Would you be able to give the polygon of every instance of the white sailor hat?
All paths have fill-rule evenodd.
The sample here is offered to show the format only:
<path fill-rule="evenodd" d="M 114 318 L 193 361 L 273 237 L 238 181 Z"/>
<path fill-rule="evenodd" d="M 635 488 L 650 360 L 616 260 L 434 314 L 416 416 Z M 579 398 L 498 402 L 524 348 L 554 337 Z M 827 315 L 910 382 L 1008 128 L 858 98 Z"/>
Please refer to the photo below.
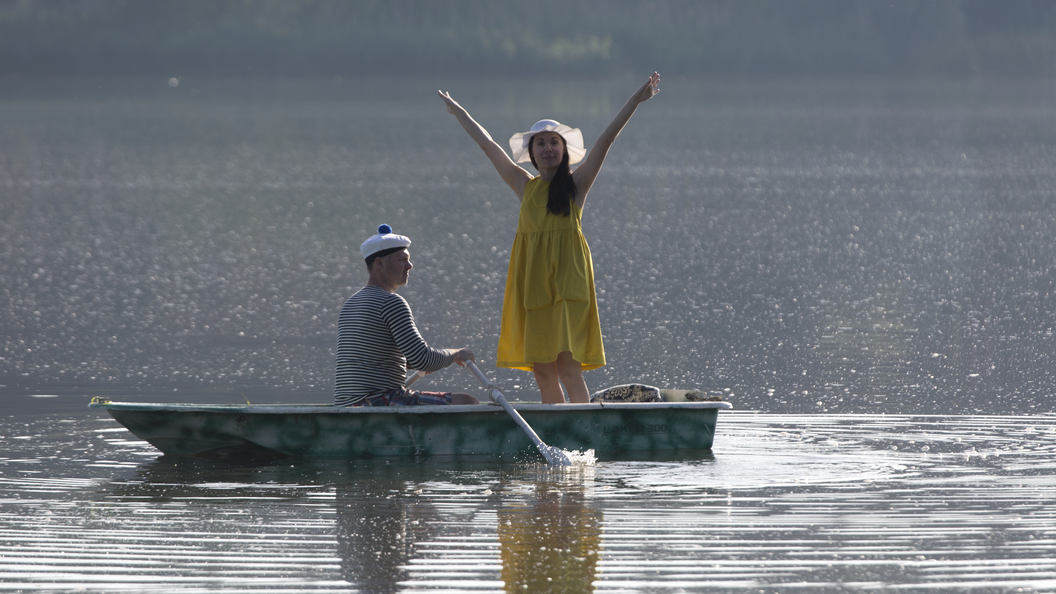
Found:
<path fill-rule="evenodd" d="M 379 252 L 395 248 L 406 248 L 411 244 L 411 240 L 407 237 L 401 235 L 393 234 L 390 226 L 386 224 L 381 224 L 378 229 L 378 233 L 372 236 L 362 243 L 360 250 L 364 260 Z"/>

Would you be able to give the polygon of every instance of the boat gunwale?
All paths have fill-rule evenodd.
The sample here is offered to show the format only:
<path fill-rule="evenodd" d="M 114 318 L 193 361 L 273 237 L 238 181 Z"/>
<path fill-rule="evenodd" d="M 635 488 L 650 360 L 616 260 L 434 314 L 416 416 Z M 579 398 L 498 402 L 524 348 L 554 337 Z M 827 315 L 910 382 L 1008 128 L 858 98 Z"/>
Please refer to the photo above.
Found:
<path fill-rule="evenodd" d="M 220 404 L 116 402 L 104 400 L 93 400 L 88 407 L 122 411 L 232 413 L 241 414 L 297 414 L 320 415 L 343 414 L 443 414 L 504 412 L 498 404 L 490 403 L 465 405 L 364 407 L 340 407 L 330 404 L 266 404 L 262 405 Z M 557 413 L 566 412 L 587 412 L 604 410 L 647 409 L 657 410 L 674 409 L 732 409 L 731 403 L 720 401 L 700 402 L 599 403 L 558 405 L 527 402 L 510 402 L 517 411 Z"/>

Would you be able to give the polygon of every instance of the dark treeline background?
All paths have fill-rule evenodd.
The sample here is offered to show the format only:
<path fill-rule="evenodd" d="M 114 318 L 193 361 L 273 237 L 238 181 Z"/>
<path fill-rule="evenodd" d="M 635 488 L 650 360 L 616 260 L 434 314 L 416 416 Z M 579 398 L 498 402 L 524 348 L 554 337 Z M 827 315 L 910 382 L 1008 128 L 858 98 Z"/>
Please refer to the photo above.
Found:
<path fill-rule="evenodd" d="M 879 74 L 1048 76 L 1056 73 L 1056 2 L 1045 0 L 613 0 L 542 0 L 531 2 L 484 0 L 359 0 L 348 2 L 325 0 L 0 0 L 0 75 L 159 76 L 208 75 L 231 76 L 349 76 L 385 73 L 606 73 L 652 69 L 698 75 L 814 75 Z"/>

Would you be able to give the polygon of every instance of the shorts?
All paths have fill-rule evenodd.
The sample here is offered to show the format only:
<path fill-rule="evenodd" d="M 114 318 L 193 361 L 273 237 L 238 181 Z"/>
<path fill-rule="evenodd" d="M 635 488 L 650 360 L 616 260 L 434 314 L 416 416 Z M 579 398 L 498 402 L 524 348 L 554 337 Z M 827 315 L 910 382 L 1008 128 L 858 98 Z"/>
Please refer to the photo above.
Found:
<path fill-rule="evenodd" d="M 427 405 L 442 405 L 451 404 L 451 392 L 416 391 L 399 388 L 378 395 L 365 398 L 350 406 L 404 406 Z"/>

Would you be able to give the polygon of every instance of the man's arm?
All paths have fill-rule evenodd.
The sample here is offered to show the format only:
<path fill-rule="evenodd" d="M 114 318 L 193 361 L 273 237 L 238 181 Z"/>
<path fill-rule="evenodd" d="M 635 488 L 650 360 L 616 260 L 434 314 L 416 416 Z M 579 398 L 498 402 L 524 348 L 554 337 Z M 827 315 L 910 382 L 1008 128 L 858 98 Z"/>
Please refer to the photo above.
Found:
<path fill-rule="evenodd" d="M 451 353 L 453 357 L 453 362 L 464 368 L 467 361 L 475 361 L 474 353 L 467 347 L 459 349 L 447 349 L 447 351 Z"/>
<path fill-rule="evenodd" d="M 447 349 L 436 349 L 429 347 L 415 325 L 409 305 L 402 297 L 396 294 L 391 294 L 381 309 L 382 317 L 388 326 L 395 343 L 406 359 L 408 368 L 429 372 L 433 372 L 448 366 L 455 361 L 455 351 Z"/>

